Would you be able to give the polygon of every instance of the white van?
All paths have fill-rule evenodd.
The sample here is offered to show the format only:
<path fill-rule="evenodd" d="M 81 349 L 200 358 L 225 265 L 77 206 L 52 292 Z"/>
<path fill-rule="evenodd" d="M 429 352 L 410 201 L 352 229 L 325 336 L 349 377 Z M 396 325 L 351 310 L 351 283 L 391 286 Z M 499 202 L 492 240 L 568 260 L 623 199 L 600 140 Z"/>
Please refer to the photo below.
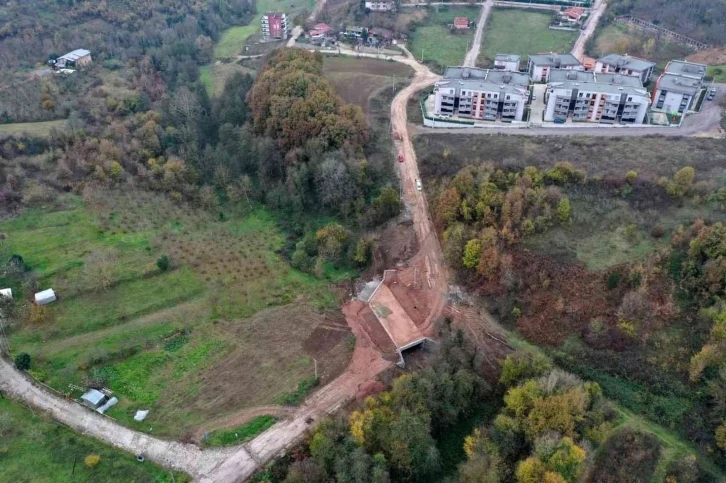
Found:
<path fill-rule="evenodd" d="M 422 184 L 420 179 L 416 179 L 416 189 L 419 191 L 423 190 L 422 189 Z"/>

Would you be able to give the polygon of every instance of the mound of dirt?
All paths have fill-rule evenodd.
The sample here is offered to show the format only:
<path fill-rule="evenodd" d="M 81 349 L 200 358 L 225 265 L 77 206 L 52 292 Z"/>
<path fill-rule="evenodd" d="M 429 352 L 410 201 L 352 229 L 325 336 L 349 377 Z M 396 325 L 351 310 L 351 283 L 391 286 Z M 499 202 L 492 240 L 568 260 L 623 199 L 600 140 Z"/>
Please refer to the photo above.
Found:
<path fill-rule="evenodd" d="M 717 47 L 700 51 L 690 55 L 685 59 L 691 62 L 714 65 L 726 64 L 726 47 Z"/>

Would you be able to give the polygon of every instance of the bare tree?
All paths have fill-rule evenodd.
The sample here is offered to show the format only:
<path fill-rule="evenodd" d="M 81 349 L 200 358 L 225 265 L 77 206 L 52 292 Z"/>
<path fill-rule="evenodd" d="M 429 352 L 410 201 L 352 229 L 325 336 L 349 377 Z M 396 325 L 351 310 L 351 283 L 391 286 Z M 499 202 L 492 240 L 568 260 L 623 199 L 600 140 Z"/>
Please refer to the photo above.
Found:
<path fill-rule="evenodd" d="M 96 289 L 105 291 L 109 289 L 118 273 L 118 258 L 115 252 L 109 251 L 93 250 L 86 258 L 84 262 L 84 278 L 89 286 Z"/>

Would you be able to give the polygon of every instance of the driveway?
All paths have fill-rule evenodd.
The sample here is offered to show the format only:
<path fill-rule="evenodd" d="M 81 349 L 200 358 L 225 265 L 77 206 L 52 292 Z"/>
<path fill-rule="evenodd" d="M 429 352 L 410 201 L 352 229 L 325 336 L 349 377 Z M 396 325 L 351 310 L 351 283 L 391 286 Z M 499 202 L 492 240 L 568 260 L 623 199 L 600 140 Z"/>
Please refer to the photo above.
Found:
<path fill-rule="evenodd" d="M 466 54 L 463 66 L 470 67 L 475 67 L 482 43 L 483 30 L 491 10 L 493 4 L 493 0 L 487 0 L 482 6 L 481 14 L 478 21 L 476 30 L 470 50 Z"/>

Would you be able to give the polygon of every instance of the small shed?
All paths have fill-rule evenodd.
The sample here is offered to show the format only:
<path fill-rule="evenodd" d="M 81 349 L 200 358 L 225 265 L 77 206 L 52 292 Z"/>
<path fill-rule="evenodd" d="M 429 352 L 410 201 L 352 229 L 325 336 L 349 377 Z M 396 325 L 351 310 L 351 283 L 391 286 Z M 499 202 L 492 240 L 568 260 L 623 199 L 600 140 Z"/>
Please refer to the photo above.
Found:
<path fill-rule="evenodd" d="M 56 294 L 53 289 L 49 289 L 42 291 L 35 294 L 35 303 L 39 305 L 44 305 L 49 304 L 57 300 Z"/>
<path fill-rule="evenodd" d="M 107 396 L 101 392 L 95 389 L 89 389 L 86 393 L 81 396 L 81 400 L 83 404 L 95 410 L 103 406 L 107 399 Z"/>
<path fill-rule="evenodd" d="M 10 288 L 6 288 L 4 289 L 0 289 L 0 295 L 1 297 L 5 297 L 11 299 L 13 298 L 12 291 L 12 289 Z"/>
<path fill-rule="evenodd" d="M 468 17 L 457 17 L 454 19 L 453 28 L 456 29 L 469 29 L 470 25 L 470 21 Z"/>

